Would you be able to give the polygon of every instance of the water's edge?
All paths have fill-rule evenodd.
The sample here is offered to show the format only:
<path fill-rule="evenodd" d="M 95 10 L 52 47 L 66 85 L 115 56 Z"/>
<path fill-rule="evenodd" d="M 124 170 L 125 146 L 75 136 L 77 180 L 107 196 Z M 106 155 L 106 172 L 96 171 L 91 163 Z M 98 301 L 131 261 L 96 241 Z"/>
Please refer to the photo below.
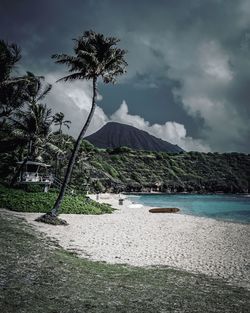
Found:
<path fill-rule="evenodd" d="M 248 195 L 230 194 L 206 194 L 204 195 L 198 194 L 126 194 L 127 198 L 135 202 L 151 207 L 176 207 L 180 209 L 182 214 L 215 219 L 219 221 L 223 221 L 237 223 L 246 224 L 250 224 L 250 198 Z"/>

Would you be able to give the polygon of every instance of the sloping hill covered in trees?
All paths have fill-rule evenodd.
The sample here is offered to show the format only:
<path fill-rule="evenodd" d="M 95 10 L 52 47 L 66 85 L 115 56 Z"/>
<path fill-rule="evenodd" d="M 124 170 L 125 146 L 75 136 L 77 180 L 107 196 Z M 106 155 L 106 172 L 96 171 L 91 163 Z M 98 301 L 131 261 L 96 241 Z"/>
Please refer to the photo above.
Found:
<path fill-rule="evenodd" d="M 177 154 L 172 154 L 160 152 L 135 151 L 127 147 L 115 148 L 117 149 L 98 150 L 94 147 L 95 151 L 82 166 L 80 170 L 76 168 L 72 182 L 79 185 L 87 185 L 92 188 L 102 191 L 117 191 L 121 190 L 126 191 L 148 191 L 152 190 L 166 192 L 230 192 L 234 193 L 239 192 L 248 192 L 250 181 L 250 155 L 238 153 L 228 153 L 222 154 L 214 153 L 184 152 Z M 90 180 L 85 178 L 90 176 Z M 87 143 L 88 149 L 90 148 Z"/>
<path fill-rule="evenodd" d="M 183 152 L 176 154 L 177 153 L 154 152 L 133 150 L 127 147 L 123 147 L 112 149 L 98 149 L 86 141 L 84 141 L 81 146 L 71 181 L 71 186 L 76 189 L 82 192 L 88 190 L 93 192 L 98 191 L 131 191 L 146 192 L 150 191 L 175 192 L 199 192 L 203 193 L 214 192 L 227 192 L 238 193 L 249 192 L 250 188 L 250 155 L 239 153 L 226 153 L 222 154 L 216 153 Z M 14 174 L 14 170 L 18 165 L 15 163 L 16 153 L 0 153 L 0 181 L 5 182 L 10 182 Z M 51 173 L 62 179 L 70 156 L 70 150 L 59 161 L 51 154 L 44 155 L 44 162 L 51 165 Z M 62 136 L 69 141 L 75 141 L 72 137 Z"/>

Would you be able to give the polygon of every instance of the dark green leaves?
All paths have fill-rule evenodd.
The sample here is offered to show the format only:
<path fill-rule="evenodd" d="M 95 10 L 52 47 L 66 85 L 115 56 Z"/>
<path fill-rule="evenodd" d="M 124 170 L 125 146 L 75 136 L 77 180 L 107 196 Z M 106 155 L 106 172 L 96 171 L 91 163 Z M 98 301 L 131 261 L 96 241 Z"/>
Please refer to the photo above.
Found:
<path fill-rule="evenodd" d="M 66 81 L 78 79 L 92 79 L 96 77 L 101 77 L 105 83 L 115 83 L 117 77 L 125 72 L 127 64 L 124 58 L 127 51 L 116 47 L 116 46 L 120 39 L 113 37 L 103 37 L 105 35 L 92 31 L 86 31 L 82 36 L 77 39 L 74 39 L 75 43 L 74 51 L 75 55 L 59 54 L 55 54 L 51 57 L 59 64 L 63 64 L 67 65 L 68 69 L 71 74 L 59 79 Z"/>

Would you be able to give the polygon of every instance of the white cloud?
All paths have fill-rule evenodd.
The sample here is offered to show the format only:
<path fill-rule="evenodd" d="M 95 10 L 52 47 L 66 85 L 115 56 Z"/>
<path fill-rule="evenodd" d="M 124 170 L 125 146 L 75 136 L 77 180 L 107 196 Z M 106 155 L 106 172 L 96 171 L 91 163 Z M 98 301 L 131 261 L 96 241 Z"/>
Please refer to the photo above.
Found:
<path fill-rule="evenodd" d="M 78 135 L 87 118 L 89 112 L 91 107 L 92 95 L 92 87 L 90 82 L 84 81 L 77 81 L 68 83 L 62 82 L 54 83 L 59 77 L 63 77 L 58 73 L 52 73 L 46 76 L 46 81 L 53 83 L 53 87 L 50 93 L 46 99 L 48 106 L 52 108 L 53 112 L 57 112 L 62 111 L 65 115 L 65 119 L 72 120 L 71 128 L 69 133 L 75 137 Z M 97 105 L 93 119 L 87 131 L 86 135 L 93 133 L 101 127 L 108 121 L 108 117 L 107 117 L 102 109 Z M 102 99 L 102 96 L 98 94 L 98 101 Z"/>
<path fill-rule="evenodd" d="M 169 121 L 164 124 L 151 124 L 139 115 L 133 115 L 129 114 L 127 102 L 123 101 L 119 109 L 115 112 L 109 118 L 99 106 L 97 106 L 93 119 L 86 134 L 89 135 L 95 132 L 103 126 L 109 121 L 114 121 L 130 125 L 147 132 L 157 137 L 178 145 L 185 150 L 208 151 L 211 149 L 201 141 L 187 136 L 185 126 L 176 122 Z M 72 121 L 71 127 L 69 133 L 75 137 L 79 134 L 81 128 L 85 122 L 91 107 L 92 93 L 92 88 L 91 83 L 84 81 L 79 81 L 68 83 L 60 82 L 55 84 L 55 81 L 62 76 L 58 73 L 51 73 L 45 77 L 48 82 L 53 83 L 53 87 L 51 92 L 46 98 L 48 106 L 51 107 L 54 113 L 60 111 L 65 114 L 65 118 Z M 98 99 L 101 100 L 102 96 L 98 94 Z"/>
<path fill-rule="evenodd" d="M 206 78 L 215 80 L 216 83 L 221 82 L 230 82 L 233 78 L 233 74 L 229 66 L 229 59 L 228 55 L 224 53 L 218 44 L 214 41 L 210 41 L 208 42 L 202 43 L 198 51 L 199 56 L 200 60 L 200 68 L 205 74 Z"/>
<path fill-rule="evenodd" d="M 165 49 L 161 47 L 156 47 L 165 51 L 164 58 L 164 62 L 171 65 L 166 75 L 170 78 L 181 82 L 180 88 L 172 90 L 174 95 L 178 101 L 182 103 L 187 113 L 195 118 L 197 117 L 202 118 L 204 122 L 204 126 L 199 135 L 211 146 L 213 151 L 225 151 L 225 146 L 229 152 L 234 150 L 234 144 L 241 141 L 243 137 L 247 136 L 250 127 L 244 123 L 236 104 L 231 102 L 227 96 L 235 80 L 233 69 L 231 68 L 229 55 L 222 47 L 219 42 L 212 40 L 205 40 L 194 38 L 189 38 L 189 45 L 185 47 L 186 43 L 181 38 L 172 40 L 169 36 Z M 167 44 L 172 47 L 169 51 L 167 48 Z"/>
<path fill-rule="evenodd" d="M 124 99 L 120 107 L 116 112 L 111 115 L 110 119 L 113 121 L 114 121 L 131 125 L 140 129 L 144 129 L 145 127 L 149 127 L 149 122 L 145 121 L 143 118 L 138 115 L 130 115 L 128 112 L 128 108 L 127 104 Z"/>
<path fill-rule="evenodd" d="M 187 136 L 186 130 L 184 125 L 173 121 L 169 121 L 164 124 L 155 124 L 149 125 L 151 124 L 139 115 L 130 115 L 128 109 L 127 104 L 124 99 L 119 109 L 110 117 L 111 121 L 114 121 L 126 124 L 131 125 L 145 131 L 157 137 L 167 141 L 173 144 L 177 144 L 185 150 L 188 151 L 194 150 L 195 151 L 202 151 L 206 152 L 210 151 L 209 146 L 205 144 L 200 140 Z"/>
<path fill-rule="evenodd" d="M 169 27 L 159 29 L 157 34 L 149 28 L 124 34 L 127 41 L 134 44 L 130 45 L 129 62 L 130 66 L 128 80 L 140 73 L 146 77 L 151 77 L 150 83 L 156 81 L 159 74 L 167 79 L 179 82 L 178 90 L 175 86 L 172 91 L 178 103 L 182 103 L 183 107 L 194 119 L 198 117 L 203 122 L 198 130 L 197 137 L 201 137 L 215 151 L 223 152 L 228 151 L 247 150 L 247 144 L 250 128 L 248 102 L 249 93 L 245 91 L 249 77 L 248 69 L 249 59 L 249 35 L 247 31 L 249 24 L 250 8 L 249 1 L 241 0 L 240 4 L 234 12 L 236 20 L 228 19 L 231 15 L 231 9 L 225 12 L 227 20 L 225 26 L 226 31 L 217 27 L 221 25 L 221 20 L 219 11 L 216 20 L 210 26 L 210 21 L 199 20 L 184 29 L 171 29 L 176 24 L 165 24 Z M 229 42 L 229 32 L 232 42 Z M 206 33 L 207 22 L 209 27 Z M 239 90 L 243 91 L 242 96 Z"/>
<path fill-rule="evenodd" d="M 210 42 L 202 43 L 190 59 L 189 69 L 186 71 L 180 70 L 173 65 L 170 72 L 171 77 L 182 81 L 182 86 L 178 90 L 174 90 L 174 94 L 182 101 L 184 107 L 189 114 L 194 117 L 198 116 L 203 118 L 205 126 L 201 133 L 202 137 L 206 139 L 206 142 L 210 143 L 215 151 L 224 151 L 223 147 L 226 146 L 228 151 L 233 150 L 235 142 L 240 142 L 246 134 L 248 126 L 242 122 L 242 118 L 237 111 L 237 107 L 227 99 L 227 94 L 234 80 L 234 74 L 230 67 L 229 57 L 226 52 L 222 49 L 218 43 L 211 41 Z"/>

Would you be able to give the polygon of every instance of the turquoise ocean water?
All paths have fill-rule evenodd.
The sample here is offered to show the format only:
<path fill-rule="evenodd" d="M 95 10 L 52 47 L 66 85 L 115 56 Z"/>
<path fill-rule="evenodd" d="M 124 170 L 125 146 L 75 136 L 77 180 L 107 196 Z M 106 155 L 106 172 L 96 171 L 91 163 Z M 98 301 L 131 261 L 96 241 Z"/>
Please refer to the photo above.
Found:
<path fill-rule="evenodd" d="M 244 195 L 204 195 L 178 194 L 162 194 L 160 195 L 144 195 L 128 196 L 133 201 L 147 206 L 160 207 L 175 207 L 180 208 L 183 214 L 189 214 L 194 215 L 237 222 L 250 223 L 250 196 Z"/>

